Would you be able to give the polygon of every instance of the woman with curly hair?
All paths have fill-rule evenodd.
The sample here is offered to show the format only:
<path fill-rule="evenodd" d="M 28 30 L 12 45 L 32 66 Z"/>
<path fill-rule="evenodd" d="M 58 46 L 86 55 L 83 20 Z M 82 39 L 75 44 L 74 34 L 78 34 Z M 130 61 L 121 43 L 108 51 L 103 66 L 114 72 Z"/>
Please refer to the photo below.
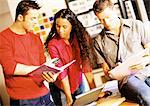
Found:
<path fill-rule="evenodd" d="M 55 83 L 55 86 L 54 84 L 50 84 L 50 88 L 52 92 L 52 96 L 56 105 L 62 105 L 61 101 L 60 94 L 58 91 L 58 89 L 64 92 L 65 93 L 67 105 L 69 106 L 73 103 L 74 99 L 74 95 L 75 96 L 82 93 L 84 88 L 82 82 L 82 73 L 83 71 L 89 84 L 90 88 L 94 88 L 95 86 L 92 73 L 92 66 L 90 61 L 92 56 L 89 55 L 92 54 L 91 49 L 91 44 L 90 46 L 91 39 L 90 37 L 83 26 L 78 20 L 76 16 L 71 10 L 67 9 L 62 9 L 55 14 L 54 19 L 53 25 L 48 37 L 45 43 L 46 48 L 47 48 L 51 58 L 59 58 L 60 60 L 56 66 L 60 67 L 64 65 L 73 60 L 76 60 L 76 62 L 72 64 L 69 68 L 64 70 L 58 77 Z"/>

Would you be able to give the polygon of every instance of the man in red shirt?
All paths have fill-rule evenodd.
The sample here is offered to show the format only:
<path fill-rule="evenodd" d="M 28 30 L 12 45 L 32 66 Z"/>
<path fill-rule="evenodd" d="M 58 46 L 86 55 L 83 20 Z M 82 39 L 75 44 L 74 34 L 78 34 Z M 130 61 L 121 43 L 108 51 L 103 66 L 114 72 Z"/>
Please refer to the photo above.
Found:
<path fill-rule="evenodd" d="M 18 5 L 16 9 L 16 14 L 15 21 L 11 26 L 0 33 L 0 63 L 2 66 L 4 71 L 7 90 L 10 97 L 10 104 L 15 106 L 19 106 L 26 105 L 30 106 L 34 105 L 39 106 L 43 105 L 46 106 L 54 106 L 54 104 L 50 99 L 50 95 L 49 91 L 43 83 L 41 83 L 41 85 L 36 84 L 31 77 L 28 76 L 28 72 L 29 73 L 38 68 L 42 65 L 49 65 L 46 61 L 44 54 L 43 44 L 42 43 L 39 36 L 36 35 L 31 32 L 32 29 L 36 23 L 36 21 L 38 17 L 38 9 L 40 9 L 39 5 L 34 1 L 22 0 Z M 43 77 L 49 82 L 53 82 L 54 80 L 54 76 L 49 72 L 47 73 L 43 73 Z"/>

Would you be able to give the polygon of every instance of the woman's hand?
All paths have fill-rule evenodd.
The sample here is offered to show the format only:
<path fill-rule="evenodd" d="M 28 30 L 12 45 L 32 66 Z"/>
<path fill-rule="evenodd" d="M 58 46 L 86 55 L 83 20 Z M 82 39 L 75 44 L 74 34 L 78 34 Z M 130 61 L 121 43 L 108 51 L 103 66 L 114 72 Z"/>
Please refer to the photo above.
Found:
<path fill-rule="evenodd" d="M 70 106 L 71 106 L 73 102 L 73 99 L 71 93 L 69 80 L 67 75 L 62 81 L 61 79 L 62 88 L 65 94 L 66 98 L 66 100 L 67 104 L 65 105 Z"/>
<path fill-rule="evenodd" d="M 73 102 L 72 96 L 70 97 L 66 97 L 67 106 L 72 106 Z"/>
<path fill-rule="evenodd" d="M 43 72 L 43 74 L 42 75 L 45 80 L 50 83 L 51 81 L 52 83 L 55 82 L 59 74 L 59 73 L 54 74 L 50 72 Z"/>

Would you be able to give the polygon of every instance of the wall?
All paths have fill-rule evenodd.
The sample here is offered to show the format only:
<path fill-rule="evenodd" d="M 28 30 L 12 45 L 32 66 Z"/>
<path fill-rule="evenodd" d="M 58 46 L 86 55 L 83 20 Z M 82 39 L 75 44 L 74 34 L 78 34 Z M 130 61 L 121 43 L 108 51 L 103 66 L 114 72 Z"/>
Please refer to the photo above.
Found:
<path fill-rule="evenodd" d="M 66 5 L 65 0 L 36 0 L 36 2 L 40 5 L 41 9 L 40 10 L 40 14 L 37 26 L 34 28 L 33 29 L 34 32 L 41 35 L 44 41 L 47 36 L 51 28 L 52 23 L 53 21 L 53 17 L 56 12 L 63 8 L 67 8 Z M 0 26 L 1 24 L 0 29 L 0 31 L 4 29 L 8 26 L 13 22 L 14 19 L 15 21 L 15 13 L 17 5 L 21 0 L 0 0 L 0 17 L 1 21 Z M 42 14 L 44 13 L 45 15 Z"/>
<path fill-rule="evenodd" d="M 49 15 L 53 15 L 54 12 L 57 8 L 58 10 L 62 8 L 66 8 L 66 5 L 64 0 L 36 0 L 37 2 L 41 7 L 41 12 L 45 12 Z M 18 3 L 19 2 L 22 0 L 7 0 L 9 8 L 11 13 L 11 18 L 12 16 L 14 21 L 15 15 L 15 10 Z"/>
<path fill-rule="evenodd" d="M 12 24 L 13 20 L 12 20 L 11 16 L 8 5 L 6 0 L 0 0 L 0 31 L 1 31 L 7 27 L 11 24 Z"/>

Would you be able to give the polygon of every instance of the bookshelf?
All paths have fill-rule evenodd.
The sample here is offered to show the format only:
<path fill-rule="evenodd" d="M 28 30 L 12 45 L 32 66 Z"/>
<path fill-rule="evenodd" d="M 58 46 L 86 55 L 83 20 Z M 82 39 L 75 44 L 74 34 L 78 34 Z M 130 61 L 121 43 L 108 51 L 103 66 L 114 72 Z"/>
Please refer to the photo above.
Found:
<path fill-rule="evenodd" d="M 144 21 L 148 21 L 148 18 L 146 10 L 144 3 L 144 1 L 142 0 L 135 0 L 138 11 L 138 13 L 140 17 L 141 20 Z"/>
<path fill-rule="evenodd" d="M 143 0 L 144 2 L 145 7 L 148 17 L 149 21 L 150 19 L 150 0 Z"/>
<path fill-rule="evenodd" d="M 100 33 L 103 27 L 100 23 L 99 21 L 95 15 L 92 9 L 93 7 L 93 3 L 94 5 L 95 0 L 65 0 L 66 2 L 67 7 L 71 9 L 77 16 L 77 17 L 81 22 L 86 29 L 88 33 L 89 33 L 92 38 L 96 36 L 97 36 L 98 33 Z M 111 0 L 114 4 L 114 6 L 115 10 L 119 17 L 125 18 L 128 19 L 126 18 L 131 18 L 136 19 L 136 17 L 133 7 L 131 0 Z"/>

